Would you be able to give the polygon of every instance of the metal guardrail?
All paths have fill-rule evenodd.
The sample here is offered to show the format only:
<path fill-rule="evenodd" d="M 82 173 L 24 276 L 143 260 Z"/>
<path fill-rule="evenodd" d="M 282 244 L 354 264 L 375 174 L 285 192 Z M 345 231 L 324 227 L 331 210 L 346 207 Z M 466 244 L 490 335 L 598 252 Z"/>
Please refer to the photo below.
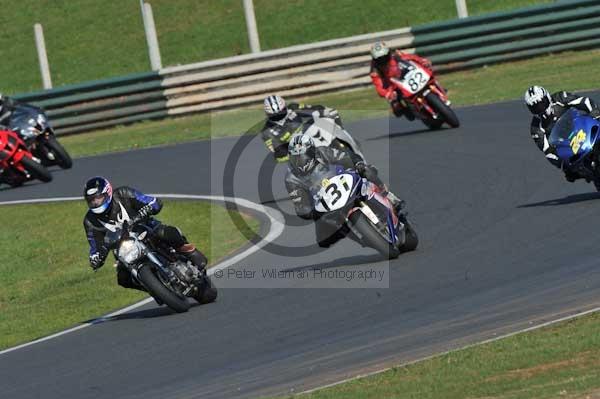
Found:
<path fill-rule="evenodd" d="M 276 92 L 287 97 L 314 95 L 370 85 L 368 48 L 374 40 L 384 40 L 391 46 L 429 57 L 439 72 L 446 72 L 566 50 L 576 50 L 600 46 L 600 0 L 563 0 L 547 5 L 530 7 L 509 12 L 503 12 L 351 37 L 174 67 L 164 68 L 157 72 L 144 73 L 68 86 L 14 97 L 20 100 L 32 102 L 47 109 L 58 134 L 70 134 L 144 120 L 251 105 L 261 102 L 265 95 Z"/>

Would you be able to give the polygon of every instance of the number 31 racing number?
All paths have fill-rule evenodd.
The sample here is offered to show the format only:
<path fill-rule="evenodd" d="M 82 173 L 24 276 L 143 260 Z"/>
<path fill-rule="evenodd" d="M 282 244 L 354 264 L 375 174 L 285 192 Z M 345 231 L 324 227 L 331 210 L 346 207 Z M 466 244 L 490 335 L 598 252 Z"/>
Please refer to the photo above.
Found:
<path fill-rule="evenodd" d="M 351 186 L 347 183 L 352 181 L 352 176 L 347 174 L 342 174 L 329 179 L 324 179 L 322 183 L 322 188 L 320 192 L 320 198 L 315 207 L 317 211 L 323 212 L 336 210 L 344 206 L 348 200 L 351 190 Z"/>

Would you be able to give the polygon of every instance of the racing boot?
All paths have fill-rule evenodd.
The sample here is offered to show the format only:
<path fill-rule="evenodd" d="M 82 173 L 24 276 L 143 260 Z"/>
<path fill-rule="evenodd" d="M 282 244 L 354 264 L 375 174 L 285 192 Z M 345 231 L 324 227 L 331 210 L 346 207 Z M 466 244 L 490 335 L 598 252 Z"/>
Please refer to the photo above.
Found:
<path fill-rule="evenodd" d="M 405 206 L 405 201 L 397 197 L 395 194 L 390 191 L 386 191 L 386 196 L 392 205 L 396 214 L 398 215 L 402 210 Z"/>
<path fill-rule="evenodd" d="M 564 172 L 565 178 L 568 182 L 574 182 L 582 177 L 578 174 L 569 170 L 565 170 Z"/>
<path fill-rule="evenodd" d="M 177 249 L 177 252 L 185 257 L 195 265 L 196 265 L 201 272 L 205 270 L 207 263 L 207 258 L 199 251 L 196 248 L 193 244 L 187 243 Z"/>

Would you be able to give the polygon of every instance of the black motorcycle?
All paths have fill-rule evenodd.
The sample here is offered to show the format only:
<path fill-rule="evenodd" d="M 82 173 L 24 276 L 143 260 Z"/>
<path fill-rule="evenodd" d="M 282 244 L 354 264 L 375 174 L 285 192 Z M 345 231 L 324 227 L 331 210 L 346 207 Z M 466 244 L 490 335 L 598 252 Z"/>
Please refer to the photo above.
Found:
<path fill-rule="evenodd" d="M 105 236 L 105 244 L 108 249 L 113 251 L 115 258 L 129 270 L 134 280 L 150 294 L 160 305 L 165 304 L 178 313 L 186 312 L 190 307 L 187 297 L 193 298 L 201 304 L 214 302 L 217 297 L 217 290 L 208 276 L 205 270 L 201 270 L 190 261 L 160 240 L 153 234 L 154 228 L 140 220 L 135 219 L 131 222 L 125 221 L 122 227 L 116 227 Z"/>
<path fill-rule="evenodd" d="M 26 104 L 16 104 L 11 113 L 8 123 L 10 129 L 16 132 L 23 140 L 33 155 L 40 160 L 44 166 L 57 165 L 64 169 L 68 169 L 72 167 L 72 159 L 66 150 L 57 140 L 53 130 L 44 111 L 40 108 Z"/>

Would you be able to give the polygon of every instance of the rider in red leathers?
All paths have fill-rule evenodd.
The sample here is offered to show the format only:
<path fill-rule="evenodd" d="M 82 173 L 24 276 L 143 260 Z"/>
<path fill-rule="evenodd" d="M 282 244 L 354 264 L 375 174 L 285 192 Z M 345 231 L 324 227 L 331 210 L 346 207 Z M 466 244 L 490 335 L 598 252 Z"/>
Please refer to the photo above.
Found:
<path fill-rule="evenodd" d="M 431 68 L 431 62 L 427 59 L 414 54 L 405 53 L 399 50 L 392 51 L 384 42 L 376 42 L 371 48 L 371 55 L 372 59 L 370 76 L 377 92 L 380 96 L 386 98 L 390 104 L 394 114 L 398 117 L 404 115 L 410 120 L 414 120 L 415 117 L 410 110 L 402 106 L 399 96 L 402 94 L 395 90 L 389 78 L 399 77 L 402 71 L 398 67 L 399 62 L 404 61 L 412 61 L 428 69 Z"/>

